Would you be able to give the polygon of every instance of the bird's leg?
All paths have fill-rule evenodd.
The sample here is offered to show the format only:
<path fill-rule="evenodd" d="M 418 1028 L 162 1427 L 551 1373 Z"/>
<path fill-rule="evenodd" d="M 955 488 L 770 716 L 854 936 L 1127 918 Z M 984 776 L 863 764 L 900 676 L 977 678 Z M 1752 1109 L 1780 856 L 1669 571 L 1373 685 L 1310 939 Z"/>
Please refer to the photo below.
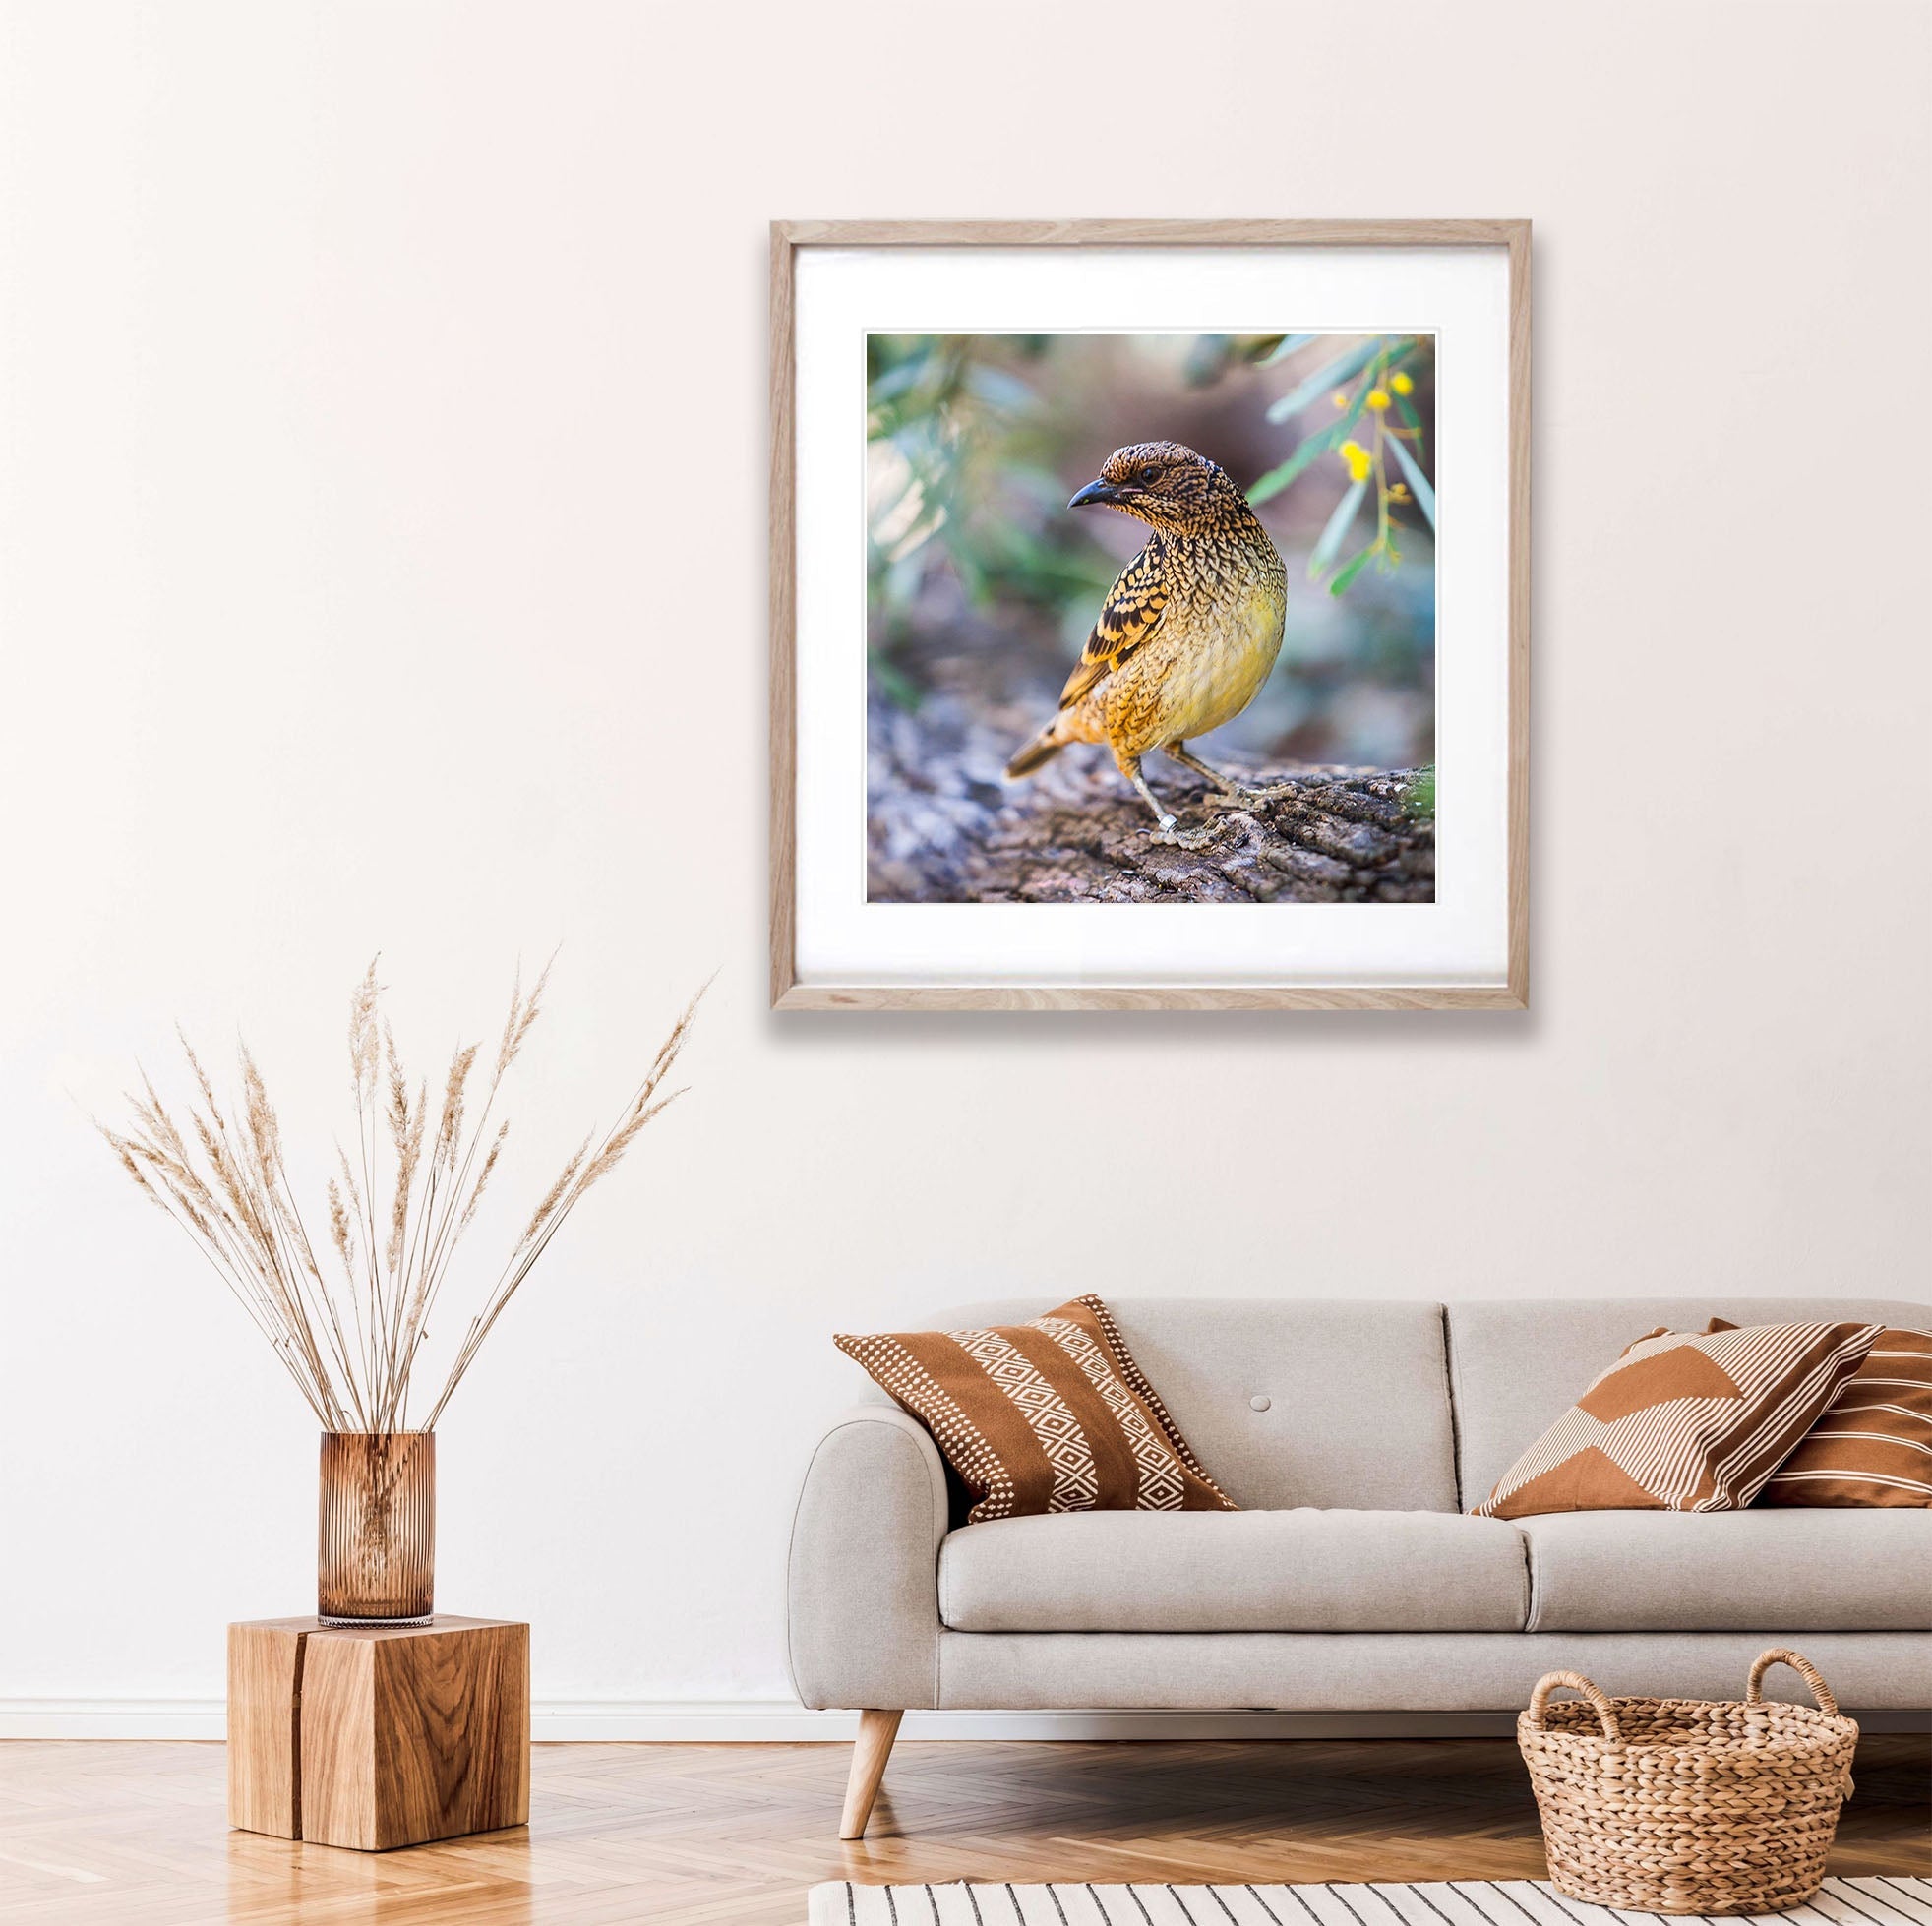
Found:
<path fill-rule="evenodd" d="M 1140 757 L 1117 757 L 1122 772 L 1156 814 L 1158 825 L 1152 833 L 1153 840 L 1191 851 L 1203 850 L 1217 839 L 1214 828 L 1188 833 L 1177 831 L 1175 814 L 1163 809 L 1141 774 Z"/>
<path fill-rule="evenodd" d="M 1177 740 L 1165 746 L 1165 752 L 1169 757 L 1199 774 L 1213 787 L 1228 796 L 1239 796 L 1242 792 L 1240 785 L 1218 772 L 1187 751 L 1184 742 Z"/>
<path fill-rule="evenodd" d="M 1296 786 L 1292 783 L 1253 787 L 1239 783 L 1216 771 L 1187 751 L 1183 742 L 1177 741 L 1166 746 L 1165 752 L 1171 758 L 1202 775 L 1218 793 L 1206 799 L 1209 806 L 1243 806 L 1272 800 L 1295 793 Z"/>
<path fill-rule="evenodd" d="M 1164 809 L 1149 787 L 1141 771 L 1140 757 L 1117 758 L 1121 771 L 1156 815 L 1160 832 L 1164 834 L 1172 833 L 1176 825 L 1176 817 Z"/>

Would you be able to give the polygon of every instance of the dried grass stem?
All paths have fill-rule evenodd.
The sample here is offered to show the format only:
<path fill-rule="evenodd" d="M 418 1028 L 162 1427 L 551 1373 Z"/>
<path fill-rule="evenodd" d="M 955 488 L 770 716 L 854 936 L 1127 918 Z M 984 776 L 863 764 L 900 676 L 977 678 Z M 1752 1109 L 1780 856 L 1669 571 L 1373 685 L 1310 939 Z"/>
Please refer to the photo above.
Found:
<path fill-rule="evenodd" d="M 465 1334 L 425 1420 L 411 1427 L 412 1374 L 457 1244 L 476 1213 L 506 1144 L 509 1120 L 492 1121 L 500 1090 L 539 1014 L 549 964 L 526 994 L 518 972 L 505 1025 L 472 1121 L 469 1101 L 479 1045 L 460 1045 L 451 1057 L 431 1137 L 427 1084 L 413 1086 L 382 1010 L 374 959 L 350 999 L 348 1047 L 355 1111 L 355 1154 L 337 1147 L 338 1175 L 326 1185 L 328 1237 L 335 1262 L 325 1272 L 295 1200 L 283 1154 L 280 1121 L 246 1045 L 237 1052 L 242 1101 L 232 1124 L 198 1054 L 176 1030 L 198 1093 L 183 1131 L 144 1070 L 140 1092 L 127 1095 L 134 1122 L 126 1133 L 95 1123 L 119 1163 L 141 1191 L 196 1244 L 268 1341 L 326 1430 L 432 1429 L 489 1331 L 582 1195 L 617 1165 L 645 1125 L 682 1092 L 656 1095 L 684 1046 L 703 991 L 685 1008 L 631 1102 L 602 1136 L 587 1135 L 539 1203 Z"/>

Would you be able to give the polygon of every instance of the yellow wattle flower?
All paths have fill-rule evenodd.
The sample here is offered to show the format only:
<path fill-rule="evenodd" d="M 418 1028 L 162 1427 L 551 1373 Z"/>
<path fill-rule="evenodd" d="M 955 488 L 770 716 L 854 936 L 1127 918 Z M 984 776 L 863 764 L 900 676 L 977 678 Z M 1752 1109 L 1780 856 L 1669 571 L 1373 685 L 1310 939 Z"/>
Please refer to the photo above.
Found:
<path fill-rule="evenodd" d="M 1413 392 L 1414 387 L 1413 379 L 1405 372 L 1398 371 L 1391 377 L 1390 385 L 1396 393 L 1406 396 Z"/>
<path fill-rule="evenodd" d="M 1379 412 L 1387 410 L 1391 403 L 1389 393 L 1381 388 L 1371 389 L 1366 397 L 1365 404 L 1369 409 Z"/>
<path fill-rule="evenodd" d="M 1348 396 L 1345 391 L 1337 389 L 1332 395 L 1332 403 L 1338 410 L 1345 408 L 1348 404 Z"/>
<path fill-rule="evenodd" d="M 1367 451 L 1353 440 L 1342 444 L 1338 452 L 1347 465 L 1352 481 L 1358 483 L 1366 480 L 1372 466 L 1372 459 Z"/>

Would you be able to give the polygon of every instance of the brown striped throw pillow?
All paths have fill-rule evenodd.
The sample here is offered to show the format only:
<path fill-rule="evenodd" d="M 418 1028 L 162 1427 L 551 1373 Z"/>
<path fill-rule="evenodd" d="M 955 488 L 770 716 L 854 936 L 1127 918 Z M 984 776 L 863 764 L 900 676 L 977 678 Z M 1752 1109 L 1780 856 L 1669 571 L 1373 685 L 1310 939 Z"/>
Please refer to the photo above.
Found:
<path fill-rule="evenodd" d="M 1478 1513 L 1502 1519 L 1556 1512 L 1615 1509 L 1721 1511 L 1747 1506 L 1871 1351 L 1881 1331 L 1872 1325 L 1816 1323 L 1728 1328 L 1701 1335 L 1662 1331 L 1636 1342 L 1590 1386 L 1574 1407 L 1504 1475 Z"/>
<path fill-rule="evenodd" d="M 1904 1328 L 1883 1329 L 1862 1363 L 1766 1485 L 1758 1502 L 1775 1507 L 1932 1506 L 1932 1333 Z"/>
<path fill-rule="evenodd" d="M 835 1337 L 835 1343 L 911 1414 L 925 1423 L 975 1500 L 968 1522 L 1050 1513 L 1098 1510 L 1200 1511 L 1237 1509 L 1206 1473 L 1130 1354 L 1101 1298 L 1087 1294 L 1023 1325 L 974 1330 Z"/>

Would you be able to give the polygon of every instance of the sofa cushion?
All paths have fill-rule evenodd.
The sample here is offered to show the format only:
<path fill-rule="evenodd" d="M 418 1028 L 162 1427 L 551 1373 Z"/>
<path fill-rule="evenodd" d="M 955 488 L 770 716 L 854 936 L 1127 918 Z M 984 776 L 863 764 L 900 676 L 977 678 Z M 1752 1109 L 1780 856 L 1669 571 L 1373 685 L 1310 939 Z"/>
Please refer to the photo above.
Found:
<path fill-rule="evenodd" d="M 996 1521 L 952 1532 L 941 1544 L 938 1598 L 943 1623 L 954 1630 L 980 1632 L 1491 1631 L 1523 1629 L 1529 1604 L 1524 1546 L 1518 1531 L 1503 1522 L 1428 1512 L 1299 1510 L 1228 1514 L 1091 1513 Z"/>
<path fill-rule="evenodd" d="M 834 1337 L 834 1342 L 931 1431 L 941 1452 L 974 1498 L 970 1521 L 1090 1510 L 1198 1511 L 1235 1509 L 1204 1469 L 1126 1347 L 1107 1305 L 1091 1294 L 1024 1322 L 972 1329 Z"/>
<path fill-rule="evenodd" d="M 1793 1643 L 1783 1626 L 1715 1633 L 1383 1633 L 1345 1637 L 1321 1633 L 1197 1633 L 1152 1640 L 1135 1634 L 980 1636 L 941 1630 L 937 1698 L 940 1708 L 1011 1711 L 1040 1709 L 1274 1709 L 1352 1715 L 1374 1712 L 1521 1712 L 1540 1676 L 1555 1668 L 1580 1670 L 1609 1693 L 1739 1700 L 1753 1658 L 1766 1648 Z M 1806 1632 L 1798 1643 L 1845 1707 L 1916 1710 L 1932 1704 L 1932 1639 L 1917 1633 Z M 1764 1681 L 1767 1698 L 1810 1704 L 1803 1680 L 1779 1666 Z M 1490 1909 L 1491 1926 L 1532 1926 L 1498 1901 Z M 1447 1920 L 1480 1926 L 1479 1912 L 1445 1903 Z M 1380 1907 L 1362 1908 L 1364 1926 L 1397 1926 Z M 1347 1913 L 1323 1900 L 1319 1920 L 1354 1926 Z M 1558 1926 L 1583 1926 L 1554 1909 L 1537 1914 Z M 1217 1906 L 1194 1922 L 1230 1926 Z M 1788 1915 L 1794 1926 L 1821 1926 L 1815 1913 Z M 1068 1906 L 1068 1926 L 1089 1926 L 1090 1919 Z M 988 1926 L 1015 1926 L 997 1911 L 988 1914 Z M 932 1926 L 923 1907 L 904 1926 Z M 1181 1917 L 1176 1910 L 1155 1910 L 1163 1926 Z M 1298 1907 L 1282 1918 L 1315 1926 Z M 1447 1923 L 1425 1911 L 1416 1917 L 1436 1926 Z M 1847 1914 L 1839 1926 L 1861 1926 Z"/>
<path fill-rule="evenodd" d="M 1126 1344 L 1220 1487 L 1241 1508 L 1277 1510 L 1307 1506 L 1454 1511 L 1457 1499 L 1441 1308 L 1434 1303 L 1314 1300 L 1128 1298 L 1108 1300 Z M 982 1302 L 942 1313 L 936 1328 L 1012 1323 L 1040 1314 L 1051 1298 Z"/>
<path fill-rule="evenodd" d="M 1741 1509 L 1749 1503 L 1868 1353 L 1881 1327 L 1847 1322 L 1724 1326 L 1702 1336 L 1664 1331 L 1641 1338 L 1593 1380 L 1567 1413 L 1519 1458 L 1477 1511 L 1508 1519 L 1558 1512 L 1644 1509 L 1706 1513 Z"/>
<path fill-rule="evenodd" d="M 1650 1330 L 1702 1331 L 1713 1314 L 1740 1326 L 1815 1320 L 1924 1327 L 1929 1321 L 1925 1306 L 1895 1300 L 1856 1297 L 1742 1298 L 1674 1296 L 1666 1298 L 1532 1299 L 1453 1303 L 1446 1310 L 1448 1363 L 1455 1402 L 1462 1504 L 1473 1507 L 1486 1496 L 1519 1456 L 1560 1416 L 1584 1384 L 1634 1340 Z"/>
<path fill-rule="evenodd" d="M 1761 1504 L 1801 1507 L 1932 1507 L 1932 1331 L 1894 1327 L 1884 1330 L 1860 1367 L 1767 1484 L 1759 1500 Z"/>
<path fill-rule="evenodd" d="M 1777 1626 L 1792 1632 L 1916 1630 L 1932 1627 L 1932 1510 L 1759 1509 L 1701 1514 L 1637 1511 L 1578 1512 L 1522 1518 L 1514 1522 L 1530 1545 L 1531 1631 L 1717 1631 Z"/>

